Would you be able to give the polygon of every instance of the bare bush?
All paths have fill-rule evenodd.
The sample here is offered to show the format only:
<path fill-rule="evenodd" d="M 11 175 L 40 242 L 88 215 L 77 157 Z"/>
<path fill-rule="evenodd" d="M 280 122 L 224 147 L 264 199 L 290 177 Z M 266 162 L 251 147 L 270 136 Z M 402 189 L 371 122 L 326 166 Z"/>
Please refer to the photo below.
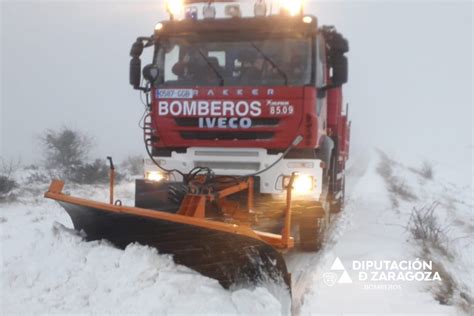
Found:
<path fill-rule="evenodd" d="M 433 262 L 433 272 L 438 272 L 441 281 L 432 285 L 431 289 L 434 299 L 442 305 L 451 305 L 456 306 L 466 313 L 467 315 L 471 315 L 471 313 L 474 308 L 474 299 L 469 290 L 466 286 L 458 282 L 443 264 L 434 256 L 424 253 L 425 260 Z"/>
<path fill-rule="evenodd" d="M 397 177 L 393 177 L 388 180 L 388 188 L 389 192 L 390 192 L 403 200 L 407 201 L 408 202 L 413 202 L 417 200 L 417 196 L 414 194 L 412 189 Z"/>
<path fill-rule="evenodd" d="M 139 155 L 134 155 L 136 156 L 130 156 L 125 159 L 122 163 L 122 168 L 129 171 L 128 172 L 132 175 L 138 175 L 143 173 L 143 157 Z"/>
<path fill-rule="evenodd" d="M 40 171 L 35 171 L 31 173 L 30 173 L 27 179 L 28 183 L 47 183 L 50 181 L 50 177 L 46 174 Z"/>
<path fill-rule="evenodd" d="M 439 202 L 435 202 L 430 205 L 421 207 L 421 208 L 414 207 L 409 221 L 408 228 L 413 238 L 418 242 L 419 242 L 424 252 L 430 252 L 434 249 L 442 254 L 450 259 L 454 258 L 449 244 L 449 240 L 447 236 L 448 227 L 441 224 L 435 214 L 435 210 L 439 206 Z"/>
<path fill-rule="evenodd" d="M 6 202 L 14 200 L 13 190 L 18 187 L 18 183 L 14 180 L 13 176 L 20 164 L 19 162 L 15 162 L 12 160 L 8 161 L 8 162 L 1 158 L 0 165 L 0 202 Z"/>
<path fill-rule="evenodd" d="M 381 154 L 381 160 L 377 167 L 377 171 L 386 181 L 391 179 L 393 176 L 393 169 L 391 161 L 385 157 Z"/>
<path fill-rule="evenodd" d="M 92 162 L 87 162 L 92 145 L 92 139 L 80 131 L 74 130 L 67 127 L 63 127 L 58 130 L 47 130 L 40 138 L 43 149 L 45 162 L 51 176 L 58 177 L 79 184 L 87 184 L 106 183 L 108 179 L 109 168 L 106 163 L 105 159 L 97 159 Z M 33 174 L 31 180 L 41 182 L 45 180 L 43 174 Z M 116 179 L 118 180 L 122 178 L 120 174 L 117 174 Z"/>
<path fill-rule="evenodd" d="M 0 202 L 5 201 L 6 201 L 11 197 L 10 194 L 17 186 L 17 183 L 13 180 L 3 175 L 0 175 Z"/>
<path fill-rule="evenodd" d="M 412 167 L 408 167 L 408 170 L 418 175 L 427 180 L 432 180 L 434 177 L 434 169 L 431 163 L 427 161 L 424 161 L 421 166 L 422 167 L 416 168 Z"/>
<path fill-rule="evenodd" d="M 434 177 L 434 169 L 431 163 L 427 161 L 424 161 L 419 171 L 421 176 L 428 180 L 432 180 Z"/>
<path fill-rule="evenodd" d="M 438 201 L 420 208 L 414 207 L 408 223 L 408 229 L 412 237 L 418 244 L 421 250 L 420 256 L 425 260 L 433 263 L 433 272 L 436 272 L 440 276 L 441 282 L 432 285 L 431 290 L 435 299 L 442 305 L 451 305 L 455 304 L 455 297 L 459 297 L 459 290 L 460 286 L 442 263 L 442 258 L 446 258 L 449 261 L 453 260 L 454 256 L 450 246 L 450 241 L 447 234 L 448 230 L 447 226 L 441 224 L 435 213 L 435 211 L 439 205 Z"/>
<path fill-rule="evenodd" d="M 381 159 L 377 167 L 377 171 L 384 180 L 387 186 L 387 190 L 391 193 L 390 197 L 393 207 L 398 208 L 399 206 L 399 199 L 409 202 L 413 202 L 418 199 L 411 188 L 407 185 L 398 177 L 394 173 L 393 166 L 397 163 L 393 160 L 389 158 L 387 154 L 380 150 L 378 150 Z"/>
<path fill-rule="evenodd" d="M 104 160 L 97 159 L 92 163 L 81 164 L 73 167 L 68 171 L 68 179 L 76 183 L 81 184 L 89 184 L 104 183 L 108 182 L 109 172 L 109 168 Z"/>
<path fill-rule="evenodd" d="M 438 273 L 442 281 L 439 285 L 433 288 L 432 290 L 434 297 L 440 304 L 445 305 L 453 305 L 453 299 L 457 286 L 456 282 L 452 277 L 446 270 L 444 266 L 440 264 L 434 264 L 432 269 Z"/>
<path fill-rule="evenodd" d="M 52 169 L 66 169 L 75 166 L 79 166 L 87 159 L 91 146 L 91 138 L 80 132 L 67 127 L 63 127 L 58 130 L 46 130 L 43 135 L 40 136 L 40 141 L 43 146 L 43 149 L 46 167 Z"/>
<path fill-rule="evenodd" d="M 435 214 L 435 211 L 440 204 L 436 201 L 430 205 L 419 208 L 414 208 L 409 221 L 408 229 L 412 237 L 419 245 L 421 249 L 421 257 L 426 261 L 431 261 L 433 264 L 433 272 L 437 272 L 440 276 L 441 282 L 432 285 L 431 290 L 435 299 L 442 305 L 454 305 L 469 314 L 472 310 L 474 306 L 474 299 L 464 284 L 458 282 L 453 276 L 453 272 L 446 268 L 446 264 L 455 260 L 455 253 L 453 246 L 453 241 L 448 238 L 449 232 L 449 228 L 445 223 L 441 223 Z"/>

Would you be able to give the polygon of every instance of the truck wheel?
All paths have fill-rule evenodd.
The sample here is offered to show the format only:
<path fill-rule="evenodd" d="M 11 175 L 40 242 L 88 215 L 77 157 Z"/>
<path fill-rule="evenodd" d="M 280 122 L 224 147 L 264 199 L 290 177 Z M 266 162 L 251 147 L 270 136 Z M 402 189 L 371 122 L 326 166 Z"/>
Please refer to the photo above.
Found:
<path fill-rule="evenodd" d="M 331 159 L 330 174 L 330 179 L 329 200 L 330 210 L 332 214 L 341 212 L 343 208 L 344 199 L 345 191 L 345 164 L 338 161 L 338 156 L 334 153 Z"/>
<path fill-rule="evenodd" d="M 306 218 L 301 218 L 299 224 L 299 249 L 305 251 L 311 252 L 320 250 L 323 244 L 324 238 L 324 233 L 327 227 L 327 221 L 325 217 L 308 217 Z"/>
<path fill-rule="evenodd" d="M 339 196 L 335 196 L 334 200 L 332 202 L 331 200 L 331 205 L 330 209 L 332 214 L 338 213 L 342 211 L 344 207 L 345 193 L 345 176 L 344 174 L 341 180 L 340 179 L 340 183 L 338 186 L 339 192 Z"/>
<path fill-rule="evenodd" d="M 324 233 L 329 223 L 329 212 L 324 211 L 324 209 L 320 208 L 316 211 L 311 211 L 312 215 L 307 214 L 300 216 L 298 220 L 299 225 L 299 248 L 304 251 L 318 251 L 322 247 L 324 240 Z"/>

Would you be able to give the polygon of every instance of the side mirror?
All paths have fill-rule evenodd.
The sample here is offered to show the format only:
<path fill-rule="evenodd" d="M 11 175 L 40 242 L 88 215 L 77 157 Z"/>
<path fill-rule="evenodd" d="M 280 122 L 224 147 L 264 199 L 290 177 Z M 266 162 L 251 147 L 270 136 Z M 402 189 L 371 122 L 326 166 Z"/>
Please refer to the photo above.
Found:
<path fill-rule="evenodd" d="M 144 47 L 143 43 L 140 39 L 136 39 L 138 40 L 133 44 L 131 49 L 130 54 L 132 58 L 130 62 L 130 66 L 129 81 L 131 85 L 132 85 L 134 89 L 139 89 L 140 87 L 141 75 L 141 62 L 140 57 L 143 51 Z"/>
<path fill-rule="evenodd" d="M 348 81 L 348 64 L 347 57 L 343 55 L 339 55 L 335 60 L 332 66 L 333 70 L 332 80 L 332 84 L 335 86 L 340 86 L 344 84 Z"/>
<path fill-rule="evenodd" d="M 152 64 L 148 64 L 150 65 L 145 66 L 143 70 L 143 76 L 146 80 L 152 84 L 156 82 L 156 81 L 159 77 L 160 73 L 160 71 L 157 65 Z"/>
<path fill-rule="evenodd" d="M 141 62 L 140 58 L 136 57 L 133 57 L 130 62 L 130 73 L 129 80 L 134 89 L 139 89 L 140 85 L 141 77 Z"/>

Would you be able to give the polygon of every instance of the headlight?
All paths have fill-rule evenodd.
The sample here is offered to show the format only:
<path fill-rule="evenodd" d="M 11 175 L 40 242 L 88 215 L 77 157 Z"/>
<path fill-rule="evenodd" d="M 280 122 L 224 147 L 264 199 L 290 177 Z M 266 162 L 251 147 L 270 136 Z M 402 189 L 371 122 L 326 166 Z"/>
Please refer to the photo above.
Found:
<path fill-rule="evenodd" d="M 150 171 L 145 173 L 145 179 L 149 181 L 158 182 L 163 181 L 168 179 L 168 175 L 164 173 L 156 171 Z"/>
<path fill-rule="evenodd" d="M 314 187 L 314 180 L 312 176 L 302 174 L 300 175 L 296 175 L 294 181 L 293 185 L 293 189 L 295 193 L 308 193 L 312 191 Z M 285 176 L 283 179 L 283 187 L 286 188 L 288 187 L 290 180 L 291 176 Z"/>

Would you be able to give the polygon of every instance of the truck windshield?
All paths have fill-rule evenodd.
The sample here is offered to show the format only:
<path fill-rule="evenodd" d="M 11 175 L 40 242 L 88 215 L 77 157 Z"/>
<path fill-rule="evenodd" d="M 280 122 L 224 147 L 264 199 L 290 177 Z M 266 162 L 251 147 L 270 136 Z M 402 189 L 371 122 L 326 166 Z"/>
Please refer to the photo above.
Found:
<path fill-rule="evenodd" d="M 229 41 L 231 40 L 198 41 L 185 37 L 161 39 L 155 59 L 155 63 L 160 67 L 163 78 L 159 81 L 165 86 L 243 86 L 254 85 L 261 86 L 280 85 L 298 86 L 309 84 L 311 79 L 311 40 L 307 38 L 296 37 L 257 39 Z"/>

